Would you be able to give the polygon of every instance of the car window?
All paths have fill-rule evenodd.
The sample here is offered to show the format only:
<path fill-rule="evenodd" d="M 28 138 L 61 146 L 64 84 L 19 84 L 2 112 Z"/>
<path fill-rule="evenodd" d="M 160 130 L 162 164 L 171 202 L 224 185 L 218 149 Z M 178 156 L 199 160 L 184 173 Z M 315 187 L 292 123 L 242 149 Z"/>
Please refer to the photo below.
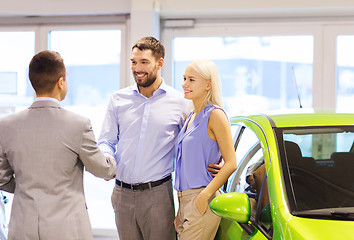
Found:
<path fill-rule="evenodd" d="M 239 137 L 241 136 L 244 129 L 244 127 L 238 124 L 231 124 L 231 133 L 233 137 L 234 147 L 239 141 Z M 229 192 L 230 187 L 232 183 L 233 177 L 234 179 L 235 171 L 228 179 L 222 187 L 220 188 L 221 192 L 226 193 L 224 192 Z M 236 157 L 236 161 L 238 165 L 238 160 Z"/>
<path fill-rule="evenodd" d="M 236 145 L 236 156 L 238 163 L 238 167 L 234 174 L 231 185 L 229 186 L 228 191 L 246 193 L 249 197 L 251 208 L 251 222 L 258 228 L 262 228 L 266 233 L 271 234 L 272 228 L 271 214 L 269 204 L 269 198 L 268 185 L 266 181 L 264 158 L 263 152 L 258 138 L 252 130 L 246 127 L 244 127 L 243 131 L 241 131 L 238 143 Z"/>
<path fill-rule="evenodd" d="M 351 172 L 354 167 L 354 152 L 352 152 L 354 140 L 354 128 L 326 127 L 319 128 L 293 129 L 288 129 L 283 132 L 285 155 L 285 161 L 288 173 L 288 179 L 286 183 L 289 202 L 292 212 L 320 210 L 326 209 L 331 212 L 334 209 L 346 209 L 350 208 L 354 211 L 354 174 Z"/>
<path fill-rule="evenodd" d="M 236 153 L 237 169 L 239 169 L 242 167 L 242 164 L 245 164 L 244 158 L 250 148 L 254 145 L 258 143 L 258 139 L 254 133 L 252 131 L 245 127 L 237 124 L 232 124 L 231 127 L 232 132 L 233 136 L 233 140 L 235 145 Z M 234 181 L 236 173 L 239 171 L 237 170 L 229 177 L 229 178 L 227 182 L 227 186 L 224 190 L 224 192 L 234 192 L 237 185 L 237 181 Z"/>

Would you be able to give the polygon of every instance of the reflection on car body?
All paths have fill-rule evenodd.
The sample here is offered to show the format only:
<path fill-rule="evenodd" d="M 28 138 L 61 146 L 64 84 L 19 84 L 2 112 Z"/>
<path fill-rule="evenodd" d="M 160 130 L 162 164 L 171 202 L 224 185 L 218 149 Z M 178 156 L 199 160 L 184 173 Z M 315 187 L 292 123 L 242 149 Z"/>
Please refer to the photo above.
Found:
<path fill-rule="evenodd" d="M 354 114 L 323 113 L 311 114 L 257 115 L 245 117 L 235 117 L 231 119 L 234 136 L 236 156 L 238 163 L 238 168 L 228 181 L 224 189 L 225 193 L 214 199 L 210 205 L 211 209 L 218 215 L 223 216 L 216 239 L 354 239 L 354 175 L 352 171 L 354 167 Z"/>

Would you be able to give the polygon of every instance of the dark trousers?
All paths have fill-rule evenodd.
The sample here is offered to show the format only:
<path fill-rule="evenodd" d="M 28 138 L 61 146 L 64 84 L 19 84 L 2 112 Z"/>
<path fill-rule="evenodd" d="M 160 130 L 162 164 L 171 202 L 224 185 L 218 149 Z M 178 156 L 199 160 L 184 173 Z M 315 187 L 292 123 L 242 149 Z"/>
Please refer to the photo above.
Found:
<path fill-rule="evenodd" d="M 115 212 L 115 220 L 120 240 L 164 240 L 175 239 L 175 233 L 173 224 L 174 218 L 174 205 L 172 187 L 172 179 L 160 185 L 147 190 L 132 190 L 115 185 L 111 198 L 113 207 Z"/>

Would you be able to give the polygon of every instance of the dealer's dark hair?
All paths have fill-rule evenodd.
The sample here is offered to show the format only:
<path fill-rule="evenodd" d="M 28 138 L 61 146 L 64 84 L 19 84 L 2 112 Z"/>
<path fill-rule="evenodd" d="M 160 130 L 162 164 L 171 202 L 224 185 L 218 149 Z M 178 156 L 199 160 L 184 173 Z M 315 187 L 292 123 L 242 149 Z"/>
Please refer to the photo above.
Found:
<path fill-rule="evenodd" d="M 152 53 L 156 60 L 161 59 L 159 58 L 164 58 L 165 54 L 165 49 L 162 43 L 155 38 L 150 36 L 148 37 L 146 37 L 142 38 L 135 43 L 132 48 L 132 50 L 135 48 L 137 48 L 142 51 L 143 50 L 148 50 L 148 49 L 152 51 Z"/>
<path fill-rule="evenodd" d="M 29 65 L 29 78 L 32 85 L 37 94 L 42 94 L 51 93 L 55 86 L 55 85 L 61 77 L 66 78 L 66 69 L 62 58 L 58 52 L 46 50 L 38 53 L 33 57 Z"/>

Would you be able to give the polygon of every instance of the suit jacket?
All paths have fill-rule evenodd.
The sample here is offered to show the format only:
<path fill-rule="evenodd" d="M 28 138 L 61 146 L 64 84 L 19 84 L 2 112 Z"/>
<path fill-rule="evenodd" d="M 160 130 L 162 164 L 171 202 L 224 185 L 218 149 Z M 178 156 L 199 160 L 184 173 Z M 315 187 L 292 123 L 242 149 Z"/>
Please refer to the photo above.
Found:
<path fill-rule="evenodd" d="M 0 119 L 0 189 L 14 193 L 12 208 L 9 226 L 9 239 L 28 240 L 44 239 L 57 240 L 85 240 L 92 239 L 92 232 L 86 206 L 83 188 L 83 168 L 100 178 L 114 178 L 116 170 L 115 164 L 106 159 L 97 146 L 95 140 L 90 121 L 83 117 L 69 111 L 62 109 L 58 103 L 49 100 L 47 101 L 35 101 L 30 108 L 16 114 Z"/>

